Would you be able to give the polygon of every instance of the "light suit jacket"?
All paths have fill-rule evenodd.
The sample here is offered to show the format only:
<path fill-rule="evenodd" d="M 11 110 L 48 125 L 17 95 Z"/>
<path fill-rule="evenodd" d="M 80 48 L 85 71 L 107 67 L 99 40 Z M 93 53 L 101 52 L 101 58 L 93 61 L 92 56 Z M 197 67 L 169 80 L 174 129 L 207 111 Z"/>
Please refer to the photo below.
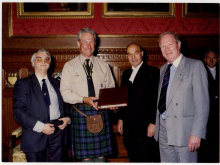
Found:
<path fill-rule="evenodd" d="M 202 62 L 198 60 L 187 58 L 183 55 L 182 58 L 177 69 L 171 85 L 169 96 L 167 99 L 166 107 L 167 111 L 166 125 L 168 145 L 179 146 L 187 146 L 190 135 L 193 135 L 205 139 L 206 133 L 206 127 L 208 118 L 209 108 L 209 99 L 208 86 L 207 73 L 204 66 Z M 160 80 L 158 94 L 158 102 L 159 99 L 162 83 L 167 65 L 167 63 L 161 67 L 160 72 Z M 154 136 L 157 141 L 159 136 L 159 112 L 157 109 L 156 124 L 155 134 Z"/>

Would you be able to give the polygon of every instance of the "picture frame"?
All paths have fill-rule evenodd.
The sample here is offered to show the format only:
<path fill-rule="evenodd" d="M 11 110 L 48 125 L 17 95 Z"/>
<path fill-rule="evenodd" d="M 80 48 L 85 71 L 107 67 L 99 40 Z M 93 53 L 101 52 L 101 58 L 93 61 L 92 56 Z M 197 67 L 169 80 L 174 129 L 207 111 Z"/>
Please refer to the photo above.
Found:
<path fill-rule="evenodd" d="M 121 17 L 163 17 L 175 17 L 175 13 L 176 9 L 175 3 L 103 3 L 102 10 L 102 17 L 109 18 L 116 17 L 120 18 Z"/>
<path fill-rule="evenodd" d="M 38 3 L 34 2 L 31 2 L 27 3 L 17 3 L 17 14 L 18 18 L 93 18 L 94 16 L 94 4 L 92 3 L 44 3 L 46 2 Z"/>
<path fill-rule="evenodd" d="M 218 3 L 183 3 L 182 6 L 182 16 L 187 18 L 187 17 L 191 18 L 189 17 L 219 17 L 219 11 L 220 7 Z"/>

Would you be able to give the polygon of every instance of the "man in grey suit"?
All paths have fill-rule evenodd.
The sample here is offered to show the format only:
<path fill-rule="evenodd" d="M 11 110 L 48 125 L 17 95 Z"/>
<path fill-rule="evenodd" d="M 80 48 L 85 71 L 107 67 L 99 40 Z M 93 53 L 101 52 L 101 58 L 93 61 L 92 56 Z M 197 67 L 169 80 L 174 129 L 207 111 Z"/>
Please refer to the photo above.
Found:
<path fill-rule="evenodd" d="M 161 162 L 197 162 L 197 150 L 200 146 L 201 138 L 205 139 L 206 133 L 206 128 L 209 110 L 209 101 L 208 86 L 207 73 L 202 62 L 198 60 L 187 58 L 180 51 L 181 43 L 176 33 L 167 32 L 160 34 L 159 41 L 159 45 L 163 56 L 168 62 L 162 66 L 160 70 L 160 80 L 158 94 L 158 106 L 156 119 L 155 138 L 159 143 L 160 148 Z"/>

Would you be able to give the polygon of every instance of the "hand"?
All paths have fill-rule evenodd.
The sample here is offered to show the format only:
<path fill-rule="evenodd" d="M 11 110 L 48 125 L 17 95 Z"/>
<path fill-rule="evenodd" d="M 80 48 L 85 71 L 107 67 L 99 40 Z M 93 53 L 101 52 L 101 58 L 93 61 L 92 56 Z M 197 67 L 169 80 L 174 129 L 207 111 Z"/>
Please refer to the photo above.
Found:
<path fill-rule="evenodd" d="M 94 101 L 100 99 L 97 97 L 83 97 L 83 102 L 90 106 L 91 106 L 95 109 L 98 110 L 97 103 L 98 105 L 98 102 L 94 102 Z"/>
<path fill-rule="evenodd" d="M 67 126 L 70 121 L 70 118 L 68 117 L 66 117 L 58 119 L 63 121 L 63 124 L 58 126 L 58 128 L 60 128 L 62 130 Z"/>
<path fill-rule="evenodd" d="M 118 132 L 121 134 L 123 134 L 123 120 L 120 120 L 119 118 L 118 122 L 118 126 L 117 124 L 118 130 Z"/>
<path fill-rule="evenodd" d="M 51 135 L 50 134 L 54 133 L 55 129 L 53 124 L 52 124 L 46 123 L 48 124 L 45 124 L 42 130 L 42 134 L 43 133 L 47 135 Z"/>
<path fill-rule="evenodd" d="M 148 126 L 147 135 L 149 137 L 153 137 L 154 136 L 155 128 L 155 124 L 151 124 L 151 122 Z"/>
<path fill-rule="evenodd" d="M 189 139 L 188 148 L 189 151 L 192 152 L 196 151 L 200 146 L 201 140 L 202 139 L 193 135 L 191 135 Z"/>

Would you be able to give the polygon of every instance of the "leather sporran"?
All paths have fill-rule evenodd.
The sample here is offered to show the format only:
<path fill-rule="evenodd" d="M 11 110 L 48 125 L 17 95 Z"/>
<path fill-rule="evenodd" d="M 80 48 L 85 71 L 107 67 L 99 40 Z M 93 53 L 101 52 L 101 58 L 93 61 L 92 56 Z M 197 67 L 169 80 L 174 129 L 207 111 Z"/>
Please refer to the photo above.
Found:
<path fill-rule="evenodd" d="M 94 134 L 101 132 L 103 128 L 103 122 L 101 114 L 99 114 L 95 115 L 87 116 L 87 127 L 88 131 Z"/>

